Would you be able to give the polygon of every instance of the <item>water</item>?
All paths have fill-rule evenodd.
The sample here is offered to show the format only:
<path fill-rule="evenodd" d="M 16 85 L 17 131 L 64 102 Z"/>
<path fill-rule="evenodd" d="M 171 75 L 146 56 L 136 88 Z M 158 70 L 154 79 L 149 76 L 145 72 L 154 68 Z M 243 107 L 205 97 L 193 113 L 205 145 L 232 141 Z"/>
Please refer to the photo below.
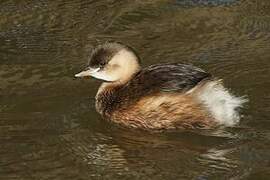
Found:
<path fill-rule="evenodd" d="M 0 146 L 0 179 L 6 180 L 15 179 L 25 180 L 40 179 L 180 179 L 196 179 L 200 180 L 211 179 L 270 179 L 270 93 L 270 0 L 216 0 L 118 1 L 114 0 L 100 1 L 73 0 L 69 1 L 32 1 L 6 0 L 0 2 Z M 99 83 L 92 79 L 80 80 L 73 77 L 86 63 L 93 46 L 108 40 L 117 40 L 134 47 L 140 55 L 144 66 L 160 62 L 175 62 L 190 63 L 203 68 L 216 76 L 224 79 L 224 83 L 237 95 L 246 95 L 250 102 L 245 106 L 241 123 L 238 127 L 210 132 L 193 132 L 149 133 L 117 127 L 102 120 L 94 108 L 94 99 Z"/>

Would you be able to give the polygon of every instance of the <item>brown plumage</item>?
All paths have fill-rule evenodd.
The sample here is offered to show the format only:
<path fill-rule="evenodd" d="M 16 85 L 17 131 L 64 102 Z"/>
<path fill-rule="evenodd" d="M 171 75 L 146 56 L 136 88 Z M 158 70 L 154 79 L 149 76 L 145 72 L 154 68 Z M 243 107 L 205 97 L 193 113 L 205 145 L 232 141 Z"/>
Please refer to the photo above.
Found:
<path fill-rule="evenodd" d="M 209 114 L 205 113 L 205 110 L 198 104 L 193 101 L 192 97 L 184 95 L 179 95 L 173 94 L 167 95 L 158 94 L 143 98 L 131 105 L 126 107 L 122 107 L 108 115 L 110 116 L 106 117 L 117 123 L 127 126 L 139 128 L 160 130 L 164 129 L 168 129 L 205 128 L 209 128 L 214 125 L 213 121 L 210 121 L 211 118 Z"/>
<path fill-rule="evenodd" d="M 141 69 L 138 57 L 131 48 L 119 43 L 107 43 L 97 47 L 93 52 L 90 59 L 89 64 L 85 71 L 75 75 L 77 77 L 91 76 L 104 81 L 98 91 L 96 98 L 96 109 L 104 118 L 117 124 L 129 127 L 151 130 L 201 128 L 211 128 L 223 123 L 231 124 L 227 119 L 234 116 L 238 120 L 237 114 L 235 114 L 234 109 L 240 106 L 242 101 L 230 95 L 219 82 L 214 80 L 210 74 L 194 66 L 177 63 L 158 64 Z M 208 100 L 208 90 L 212 97 Z M 227 118 L 224 122 L 221 117 Z M 220 93 L 224 98 L 218 97 Z M 227 112 L 230 116 L 226 117 Z M 225 108 L 223 112 L 222 108 Z"/>

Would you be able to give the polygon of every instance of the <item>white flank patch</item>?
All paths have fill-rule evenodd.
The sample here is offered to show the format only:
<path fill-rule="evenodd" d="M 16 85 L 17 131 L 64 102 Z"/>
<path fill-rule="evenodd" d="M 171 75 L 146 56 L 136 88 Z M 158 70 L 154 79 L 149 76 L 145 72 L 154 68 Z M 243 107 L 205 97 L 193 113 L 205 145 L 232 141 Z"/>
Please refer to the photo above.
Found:
<path fill-rule="evenodd" d="M 196 97 L 201 103 L 205 105 L 217 122 L 222 125 L 228 126 L 232 126 L 238 123 L 240 119 L 240 116 L 238 112 L 238 108 L 242 107 L 243 103 L 247 102 L 248 100 L 244 98 L 240 97 L 235 97 L 234 95 L 230 94 L 228 90 L 224 88 L 224 87 L 220 81 L 210 81 L 200 87 L 196 90 Z"/>

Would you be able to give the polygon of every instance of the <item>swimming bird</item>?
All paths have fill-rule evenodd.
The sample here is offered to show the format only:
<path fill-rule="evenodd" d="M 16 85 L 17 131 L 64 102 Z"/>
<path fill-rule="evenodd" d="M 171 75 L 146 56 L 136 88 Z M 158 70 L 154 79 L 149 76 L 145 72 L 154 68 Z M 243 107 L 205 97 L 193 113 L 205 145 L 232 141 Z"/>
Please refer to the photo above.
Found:
<path fill-rule="evenodd" d="M 75 77 L 84 77 L 89 76 L 103 81 L 96 95 L 96 109 L 101 116 L 105 119 L 123 126 L 149 130 L 195 129 L 200 128 L 206 129 L 213 128 L 220 126 L 232 126 L 238 123 L 240 118 L 238 110 L 246 100 L 232 95 L 223 85 L 221 80 L 216 79 L 210 74 L 199 68 L 190 65 L 178 63 L 168 63 L 151 65 L 145 68 L 141 67 L 140 58 L 131 47 L 117 42 L 108 42 L 96 47 L 91 54 L 89 62 L 86 68 L 81 72 L 75 75 Z"/>

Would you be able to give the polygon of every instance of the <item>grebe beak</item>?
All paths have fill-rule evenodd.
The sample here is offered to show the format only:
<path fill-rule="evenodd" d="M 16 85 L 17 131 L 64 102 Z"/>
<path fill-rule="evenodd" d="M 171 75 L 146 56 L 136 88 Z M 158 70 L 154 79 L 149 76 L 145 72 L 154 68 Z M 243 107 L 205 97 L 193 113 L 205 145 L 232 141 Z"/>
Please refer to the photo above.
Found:
<path fill-rule="evenodd" d="M 82 77 L 91 76 L 100 70 L 100 68 L 93 69 L 91 68 L 87 68 L 87 69 L 77 74 L 75 74 L 75 77 Z"/>

